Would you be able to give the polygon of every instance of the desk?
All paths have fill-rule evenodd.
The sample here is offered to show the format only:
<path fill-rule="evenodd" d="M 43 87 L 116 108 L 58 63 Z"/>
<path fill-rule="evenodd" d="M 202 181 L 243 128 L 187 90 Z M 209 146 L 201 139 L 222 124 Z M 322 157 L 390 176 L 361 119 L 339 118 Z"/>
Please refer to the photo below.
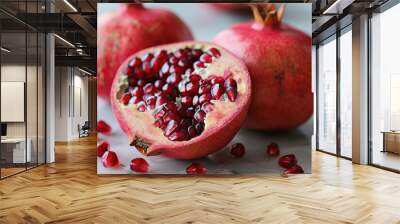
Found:
<path fill-rule="evenodd" d="M 381 132 L 383 135 L 383 151 L 381 152 L 390 152 L 400 154 L 400 131 L 385 131 Z"/>
<path fill-rule="evenodd" d="M 6 139 L 1 139 L 2 150 L 1 154 L 2 158 L 5 158 L 8 163 L 22 163 L 31 162 L 31 139 L 27 137 L 27 141 L 26 154 L 25 153 L 25 138 L 4 138 Z"/>

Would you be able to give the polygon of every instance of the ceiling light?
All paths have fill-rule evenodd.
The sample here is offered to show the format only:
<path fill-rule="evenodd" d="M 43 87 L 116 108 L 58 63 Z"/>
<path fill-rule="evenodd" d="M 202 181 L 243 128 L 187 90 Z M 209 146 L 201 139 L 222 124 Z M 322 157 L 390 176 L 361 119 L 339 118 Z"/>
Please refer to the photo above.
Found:
<path fill-rule="evenodd" d="M 65 43 L 73 48 L 75 48 L 75 45 L 65 39 L 60 36 L 56 34 L 53 35 Z"/>
<path fill-rule="evenodd" d="M 1 51 L 3 51 L 7 53 L 10 53 L 12 51 L 4 47 L 1 47 L 1 49 L 0 47 Z"/>
<path fill-rule="evenodd" d="M 68 0 L 64 0 L 64 3 L 68 5 L 73 11 L 78 12 L 78 11 Z"/>

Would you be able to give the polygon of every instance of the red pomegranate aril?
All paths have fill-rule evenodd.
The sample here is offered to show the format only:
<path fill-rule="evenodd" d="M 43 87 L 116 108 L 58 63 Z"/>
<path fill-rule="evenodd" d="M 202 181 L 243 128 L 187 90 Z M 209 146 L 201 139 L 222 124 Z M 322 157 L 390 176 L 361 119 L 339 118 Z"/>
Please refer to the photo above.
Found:
<path fill-rule="evenodd" d="M 202 103 L 201 109 L 207 113 L 213 111 L 213 104 L 208 102 L 203 104 Z"/>
<path fill-rule="evenodd" d="M 239 158 L 244 156 L 245 152 L 245 148 L 243 144 L 241 143 L 237 143 L 233 145 L 232 145 L 231 149 L 231 153 L 234 157 Z"/>
<path fill-rule="evenodd" d="M 187 118 L 185 118 L 181 120 L 180 123 L 180 127 L 183 128 L 187 128 L 192 124 L 191 119 Z"/>
<path fill-rule="evenodd" d="M 197 96 L 194 96 L 192 102 L 193 106 L 197 106 L 195 105 L 199 104 L 199 96 L 195 95 Z"/>
<path fill-rule="evenodd" d="M 164 122 L 167 123 L 172 120 L 179 121 L 180 121 L 180 117 L 176 114 L 170 111 L 168 112 L 167 112 L 165 116 L 163 118 Z"/>
<path fill-rule="evenodd" d="M 199 110 L 195 113 L 194 118 L 199 122 L 204 122 L 204 121 L 206 114 L 203 110 Z"/>
<path fill-rule="evenodd" d="M 267 155 L 271 157 L 278 156 L 280 153 L 279 147 L 277 143 L 272 143 L 268 145 L 267 148 Z"/>
<path fill-rule="evenodd" d="M 212 98 L 216 100 L 219 100 L 223 94 L 224 90 L 221 84 L 214 84 L 212 87 L 211 92 Z"/>
<path fill-rule="evenodd" d="M 154 109 L 156 105 L 156 102 L 157 100 L 155 96 L 151 96 L 147 98 L 146 101 L 146 105 L 148 105 L 150 109 Z"/>
<path fill-rule="evenodd" d="M 132 97 L 131 93 L 127 92 L 128 93 L 124 93 L 124 94 L 121 99 L 122 99 L 122 103 L 125 105 L 128 105 L 129 102 Z"/>
<path fill-rule="evenodd" d="M 168 63 L 169 61 L 169 64 L 173 65 L 177 65 L 179 61 L 179 59 L 175 57 L 170 57 Z"/>
<path fill-rule="evenodd" d="M 166 96 L 162 95 L 161 95 L 157 97 L 156 106 L 157 107 L 158 107 L 168 102 L 168 98 Z"/>
<path fill-rule="evenodd" d="M 161 68 L 161 70 L 159 72 L 160 78 L 164 80 L 165 79 L 167 78 L 169 74 L 170 64 L 167 62 L 165 62 Z"/>
<path fill-rule="evenodd" d="M 179 59 L 186 58 L 188 56 L 188 52 L 183 49 L 178 49 L 178 50 L 174 52 L 174 56 Z"/>
<path fill-rule="evenodd" d="M 207 93 L 205 94 L 204 94 L 199 97 L 199 103 L 202 104 L 208 102 L 210 102 L 212 98 L 211 94 Z"/>
<path fill-rule="evenodd" d="M 166 113 L 166 109 L 165 111 L 164 107 L 159 107 L 155 110 L 154 114 L 154 118 L 156 119 L 160 119 L 164 117 Z"/>
<path fill-rule="evenodd" d="M 231 78 L 230 78 L 226 80 L 225 81 L 225 88 L 228 89 L 237 89 L 237 84 L 235 80 Z"/>
<path fill-rule="evenodd" d="M 186 169 L 186 173 L 189 174 L 205 174 L 207 171 L 207 169 L 202 165 L 198 163 L 193 163 L 189 165 Z"/>
<path fill-rule="evenodd" d="M 211 63 L 212 61 L 212 56 L 208 54 L 204 53 L 206 54 L 204 54 L 200 57 L 200 61 L 206 63 Z"/>
<path fill-rule="evenodd" d="M 195 127 L 193 126 L 189 126 L 188 129 L 188 133 L 191 138 L 193 138 L 197 136 L 198 136 L 198 134 Z"/>
<path fill-rule="evenodd" d="M 162 87 L 162 91 L 166 94 L 168 95 L 172 95 L 174 92 L 174 88 L 172 84 L 167 84 L 169 83 L 163 85 L 165 86 Z"/>
<path fill-rule="evenodd" d="M 157 89 L 152 83 L 148 83 L 143 87 L 144 93 L 149 94 L 153 94 L 158 91 L 157 90 Z"/>
<path fill-rule="evenodd" d="M 134 158 L 130 163 L 130 169 L 133 171 L 142 173 L 146 173 L 148 171 L 149 165 L 147 161 L 145 159 L 141 158 Z"/>
<path fill-rule="evenodd" d="M 210 53 L 211 51 L 211 53 L 214 57 L 219 58 L 221 55 L 220 51 L 218 49 L 214 48 L 210 48 L 209 51 Z"/>
<path fill-rule="evenodd" d="M 193 108 L 188 108 L 186 111 L 186 116 L 190 118 L 193 118 L 195 113 L 195 109 Z"/>
<path fill-rule="evenodd" d="M 225 78 L 219 77 L 214 77 L 210 79 L 212 85 L 219 83 L 217 84 L 223 84 L 225 80 L 223 79 Z"/>
<path fill-rule="evenodd" d="M 159 128 L 163 129 L 165 127 L 164 122 L 162 118 L 158 118 L 160 119 L 156 119 L 154 122 L 154 125 Z"/>
<path fill-rule="evenodd" d="M 130 61 L 128 66 L 132 68 L 137 67 L 142 65 L 142 62 L 140 58 L 135 57 L 135 58 Z"/>
<path fill-rule="evenodd" d="M 167 102 L 164 106 L 166 109 L 175 113 L 179 110 L 178 109 L 175 103 L 171 102 Z"/>
<path fill-rule="evenodd" d="M 204 84 L 200 86 L 199 89 L 198 94 L 201 94 L 199 95 L 206 93 L 210 93 L 211 89 L 211 86 L 208 84 Z"/>
<path fill-rule="evenodd" d="M 192 52 L 193 57 L 198 58 L 203 54 L 203 51 L 199 49 L 193 49 Z"/>
<path fill-rule="evenodd" d="M 146 106 L 144 102 L 142 101 L 140 101 L 137 105 L 137 110 L 140 112 L 145 112 L 146 110 Z"/>
<path fill-rule="evenodd" d="M 143 60 L 141 61 L 146 62 L 151 62 L 151 61 L 154 57 L 154 55 L 150 53 L 147 54 L 142 57 Z"/>
<path fill-rule="evenodd" d="M 185 93 L 188 95 L 193 96 L 197 94 L 199 87 L 199 86 L 196 82 L 192 81 L 191 81 L 185 84 Z"/>
<path fill-rule="evenodd" d="M 156 88 L 161 90 L 163 86 L 165 83 L 161 80 L 156 80 L 154 83 L 154 87 L 156 87 Z"/>
<path fill-rule="evenodd" d="M 143 88 L 146 83 L 146 81 L 142 79 L 140 79 L 137 81 L 137 85 L 138 87 L 142 87 Z"/>
<path fill-rule="evenodd" d="M 143 88 L 137 86 L 133 88 L 131 92 L 132 95 L 138 97 L 143 97 L 144 93 Z"/>
<path fill-rule="evenodd" d="M 193 82 L 197 82 L 201 80 L 202 79 L 200 75 L 195 74 L 191 74 L 189 77 L 189 80 Z"/>
<path fill-rule="evenodd" d="M 288 177 L 289 174 L 299 174 L 304 173 L 304 171 L 302 167 L 298 165 L 295 165 L 291 167 L 286 169 L 282 174 L 282 176 L 287 177 Z"/>
<path fill-rule="evenodd" d="M 105 152 L 102 157 L 103 166 L 106 167 L 115 167 L 119 164 L 119 160 L 117 154 L 113 151 L 108 150 L 108 151 Z"/>
<path fill-rule="evenodd" d="M 172 134 L 168 136 L 168 139 L 172 141 L 182 141 L 187 139 L 187 136 L 185 132 L 181 130 L 178 130 L 172 133 Z"/>
<path fill-rule="evenodd" d="M 180 75 L 175 74 L 177 73 L 172 73 L 174 74 L 169 75 L 166 80 L 166 82 L 169 84 L 173 84 L 171 85 L 177 86 L 181 80 L 182 79 Z"/>
<path fill-rule="evenodd" d="M 205 64 L 203 62 L 199 61 L 197 61 L 196 63 L 195 61 L 194 67 L 197 68 L 206 68 Z"/>
<path fill-rule="evenodd" d="M 234 102 L 236 100 L 237 96 L 237 90 L 235 89 L 230 88 L 232 89 L 227 89 L 226 92 L 228 99 L 232 102 Z"/>
<path fill-rule="evenodd" d="M 111 132 L 111 128 L 105 121 L 101 120 L 99 120 L 97 124 L 97 131 L 100 133 L 105 134 L 109 134 Z"/>
<path fill-rule="evenodd" d="M 129 86 L 133 86 L 132 87 L 137 85 L 137 79 L 131 76 L 132 77 L 128 77 L 128 80 Z"/>
<path fill-rule="evenodd" d="M 195 126 L 197 133 L 201 134 L 204 130 L 204 123 L 197 123 Z"/>
<path fill-rule="evenodd" d="M 165 136 L 170 136 L 178 127 L 178 123 L 174 120 L 169 120 L 167 125 L 164 131 Z M 165 119 L 164 122 L 166 122 Z"/>
<path fill-rule="evenodd" d="M 139 97 L 133 96 L 130 101 L 130 103 L 136 104 L 144 99 L 141 97 Z"/>
<path fill-rule="evenodd" d="M 106 141 L 102 141 L 97 147 L 97 155 L 98 157 L 102 157 L 105 152 L 109 150 L 109 143 Z"/>
<path fill-rule="evenodd" d="M 150 62 L 144 62 L 142 66 L 143 68 L 144 73 L 144 77 L 145 79 L 149 79 L 153 78 L 153 72 L 152 67 Z"/>
<path fill-rule="evenodd" d="M 181 101 L 182 105 L 186 107 L 189 107 L 193 105 L 193 98 L 190 96 L 184 96 Z"/>
<path fill-rule="evenodd" d="M 294 154 L 287 154 L 289 155 L 285 155 L 279 158 L 278 162 L 279 166 L 281 166 L 283 168 L 289 168 L 295 165 L 297 165 L 297 160 Z"/>

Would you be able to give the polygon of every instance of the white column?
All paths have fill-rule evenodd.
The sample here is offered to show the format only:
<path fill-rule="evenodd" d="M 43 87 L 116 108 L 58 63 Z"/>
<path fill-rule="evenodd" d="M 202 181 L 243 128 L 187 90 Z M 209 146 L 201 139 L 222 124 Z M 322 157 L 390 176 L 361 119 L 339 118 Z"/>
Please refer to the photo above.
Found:
<path fill-rule="evenodd" d="M 352 104 L 352 158 L 354 163 L 363 164 L 368 164 L 368 15 L 363 15 L 353 20 L 352 29 L 352 71 L 353 75 L 352 84 L 352 93 L 353 97 Z"/>

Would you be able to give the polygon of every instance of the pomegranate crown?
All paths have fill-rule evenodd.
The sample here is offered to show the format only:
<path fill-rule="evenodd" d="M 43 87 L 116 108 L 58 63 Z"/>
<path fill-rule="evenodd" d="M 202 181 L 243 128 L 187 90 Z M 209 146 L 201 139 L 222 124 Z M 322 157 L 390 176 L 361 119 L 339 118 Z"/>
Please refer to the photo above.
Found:
<path fill-rule="evenodd" d="M 251 9 L 253 13 L 254 19 L 257 25 L 263 25 L 261 26 L 268 25 L 274 27 L 279 27 L 284 14 L 285 8 L 285 4 L 282 4 L 278 10 L 276 10 L 276 8 L 274 4 L 268 3 L 266 4 L 250 4 Z"/>

